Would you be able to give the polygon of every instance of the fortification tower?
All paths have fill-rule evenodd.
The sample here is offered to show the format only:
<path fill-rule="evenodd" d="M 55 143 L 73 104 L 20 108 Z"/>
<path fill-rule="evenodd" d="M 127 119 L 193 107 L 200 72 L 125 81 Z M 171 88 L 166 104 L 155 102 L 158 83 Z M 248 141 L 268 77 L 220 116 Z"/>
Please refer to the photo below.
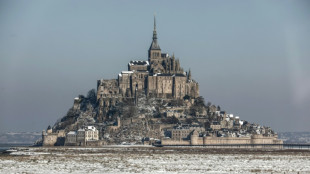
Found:
<path fill-rule="evenodd" d="M 198 130 L 194 130 L 192 133 L 191 137 L 190 135 L 190 144 L 193 145 L 198 145 L 198 139 L 199 135 L 197 131 Z"/>

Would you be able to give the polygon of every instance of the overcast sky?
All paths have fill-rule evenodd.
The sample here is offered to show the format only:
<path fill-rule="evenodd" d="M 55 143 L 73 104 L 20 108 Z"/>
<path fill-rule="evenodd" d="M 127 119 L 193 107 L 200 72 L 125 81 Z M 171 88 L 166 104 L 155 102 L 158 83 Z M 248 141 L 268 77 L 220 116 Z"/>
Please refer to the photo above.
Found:
<path fill-rule="evenodd" d="M 151 43 L 153 24 L 153 14 L 156 13 L 157 23 L 158 41 L 163 52 L 174 54 L 180 61 L 185 70 L 191 69 L 193 78 L 199 82 L 200 93 L 206 100 L 220 106 L 224 110 L 248 121 L 271 127 L 277 131 L 310 131 L 310 9 L 310 1 L 261 0 L 253 1 L 141 1 L 25 1 L 4 0 L 0 2 L 0 132 L 15 131 L 41 131 L 64 115 L 73 104 L 73 99 L 80 94 L 86 94 L 89 89 L 96 88 L 96 80 L 103 78 L 107 79 L 116 78 L 119 72 L 127 69 L 127 63 L 131 60 L 147 60 L 147 51 Z"/>

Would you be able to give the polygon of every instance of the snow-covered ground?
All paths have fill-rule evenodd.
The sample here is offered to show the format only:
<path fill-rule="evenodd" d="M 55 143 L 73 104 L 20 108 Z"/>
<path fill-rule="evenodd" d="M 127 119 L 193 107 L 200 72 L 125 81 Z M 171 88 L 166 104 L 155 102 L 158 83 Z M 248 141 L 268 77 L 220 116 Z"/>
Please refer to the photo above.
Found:
<path fill-rule="evenodd" d="M 218 149 L 196 148 L 174 148 L 172 147 L 166 148 L 126 146 L 112 146 L 103 148 L 68 148 L 64 147 L 58 148 L 31 148 L 11 153 L 11 155 L 0 155 L 0 173 L 93 173 L 285 173 L 310 173 L 310 150 L 276 150 Z"/>

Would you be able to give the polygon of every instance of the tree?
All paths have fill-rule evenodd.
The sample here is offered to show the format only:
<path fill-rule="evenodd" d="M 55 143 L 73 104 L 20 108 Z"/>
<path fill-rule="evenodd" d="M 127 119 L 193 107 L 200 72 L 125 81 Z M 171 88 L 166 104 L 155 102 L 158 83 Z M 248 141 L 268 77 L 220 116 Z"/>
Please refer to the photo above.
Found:
<path fill-rule="evenodd" d="M 134 117 L 136 114 L 137 110 L 136 106 L 132 105 L 129 107 L 128 117 L 131 118 L 129 117 Z"/>
<path fill-rule="evenodd" d="M 206 129 L 210 128 L 210 124 L 211 125 L 209 121 L 208 121 L 204 123 L 205 129 Z"/>
<path fill-rule="evenodd" d="M 190 118 L 186 118 L 185 122 L 188 124 L 190 124 L 194 121 Z"/>
<path fill-rule="evenodd" d="M 188 100 L 192 98 L 188 95 L 186 95 L 182 98 L 185 100 Z"/>
<path fill-rule="evenodd" d="M 76 111 L 72 108 L 70 108 L 67 113 L 65 117 L 63 117 L 61 121 L 65 121 L 67 118 L 71 118 L 72 117 L 77 118 L 79 116 L 79 112 Z"/>
<path fill-rule="evenodd" d="M 200 113 L 204 112 L 205 108 L 206 108 L 205 103 L 205 101 L 203 97 L 201 96 L 197 98 L 196 97 L 194 105 L 191 106 L 190 111 L 190 115 L 198 116 L 196 114 L 196 113 Z"/>
<path fill-rule="evenodd" d="M 168 118 L 164 119 L 165 118 L 161 119 L 162 124 L 163 123 L 168 124 L 175 124 L 179 123 L 179 120 L 174 116 L 170 117 L 166 117 Z"/>
<path fill-rule="evenodd" d="M 221 108 L 218 104 L 217 109 L 217 111 L 221 111 Z"/>
<path fill-rule="evenodd" d="M 185 122 L 188 124 L 192 124 L 194 122 L 198 122 L 197 118 L 186 118 Z"/>
<path fill-rule="evenodd" d="M 195 103 L 196 106 L 204 107 L 205 105 L 205 101 L 203 97 L 202 96 L 198 96 L 200 97 L 196 98 Z"/>
<path fill-rule="evenodd" d="M 171 100 L 169 104 L 169 106 L 183 106 L 184 105 L 184 101 L 181 99 L 173 99 L 175 100 Z"/>
<path fill-rule="evenodd" d="M 97 99 L 96 96 L 96 90 L 94 89 L 92 89 L 88 91 L 87 96 L 87 97 L 91 104 L 94 104 L 92 105 L 96 104 Z"/>

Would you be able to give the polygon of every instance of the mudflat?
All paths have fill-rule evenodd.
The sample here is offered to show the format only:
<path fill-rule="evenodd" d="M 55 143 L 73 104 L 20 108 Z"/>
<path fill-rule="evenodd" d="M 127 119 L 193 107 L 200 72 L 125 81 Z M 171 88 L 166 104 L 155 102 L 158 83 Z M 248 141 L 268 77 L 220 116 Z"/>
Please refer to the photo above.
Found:
<path fill-rule="evenodd" d="M 19 148 L 17 152 L 13 152 L 10 154 L 4 154 L 0 155 L 0 173 L 73 173 L 285 173 L 310 173 L 310 150 L 290 149 L 243 149 L 191 147 L 163 147 L 141 146 L 106 146 L 108 147 L 96 148 L 66 147 L 53 147 Z"/>

